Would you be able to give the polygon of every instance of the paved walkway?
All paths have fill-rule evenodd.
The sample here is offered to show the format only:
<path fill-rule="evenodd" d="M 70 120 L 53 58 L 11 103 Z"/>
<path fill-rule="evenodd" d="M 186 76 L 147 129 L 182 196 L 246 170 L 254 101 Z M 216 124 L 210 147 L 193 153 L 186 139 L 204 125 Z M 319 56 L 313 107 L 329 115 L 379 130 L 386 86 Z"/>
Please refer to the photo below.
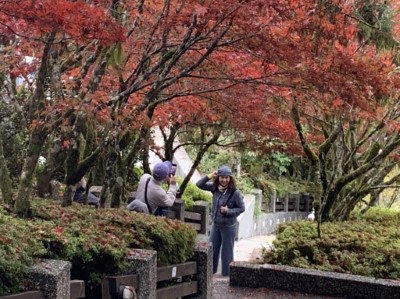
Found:
<path fill-rule="evenodd" d="M 255 236 L 253 237 L 239 240 L 235 242 L 234 249 L 234 261 L 256 261 L 260 259 L 262 250 L 264 248 L 268 249 L 272 247 L 272 243 L 275 239 L 275 235 L 272 234 L 270 235 Z M 221 261 L 220 261 L 217 274 L 221 274 Z"/>
<path fill-rule="evenodd" d="M 275 298 L 286 299 L 296 298 L 313 299 L 338 299 L 338 298 L 286 291 L 282 291 L 274 289 L 260 288 L 253 288 L 233 287 L 229 285 L 229 277 L 221 277 L 220 272 L 221 266 L 219 266 L 219 273 L 213 276 L 213 288 L 212 299 L 242 299 L 246 298 L 257 299 Z M 273 240 L 275 240 L 275 235 L 264 235 L 262 236 L 256 236 L 251 238 L 239 240 L 235 242 L 234 253 L 234 261 L 257 261 L 261 256 L 262 248 L 271 248 Z"/>
<path fill-rule="evenodd" d="M 275 235 L 271 234 L 272 235 L 265 235 L 257 236 L 245 239 L 241 239 L 235 242 L 234 253 L 234 261 L 255 261 L 261 257 L 261 252 L 263 248 L 269 249 L 272 247 L 272 243 L 275 239 Z"/>

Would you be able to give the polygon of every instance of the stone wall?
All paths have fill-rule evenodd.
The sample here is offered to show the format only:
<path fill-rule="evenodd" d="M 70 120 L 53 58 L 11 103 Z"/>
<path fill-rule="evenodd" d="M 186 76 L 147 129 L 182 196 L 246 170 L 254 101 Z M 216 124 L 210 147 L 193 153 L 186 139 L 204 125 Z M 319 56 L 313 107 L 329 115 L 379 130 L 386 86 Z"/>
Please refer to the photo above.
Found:
<path fill-rule="evenodd" d="M 359 299 L 363 298 L 396 299 L 400 297 L 400 281 L 391 280 L 377 279 L 363 276 L 313 270 L 276 265 L 264 264 L 260 265 L 241 262 L 232 262 L 230 269 L 230 286 L 257 288 L 269 288 L 297 292 L 328 296 Z"/>

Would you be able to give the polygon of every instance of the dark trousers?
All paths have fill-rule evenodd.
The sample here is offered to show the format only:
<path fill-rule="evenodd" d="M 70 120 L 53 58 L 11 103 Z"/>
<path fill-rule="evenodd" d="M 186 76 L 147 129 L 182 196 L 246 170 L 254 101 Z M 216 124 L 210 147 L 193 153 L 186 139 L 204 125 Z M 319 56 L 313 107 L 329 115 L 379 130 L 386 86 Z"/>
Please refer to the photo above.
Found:
<path fill-rule="evenodd" d="M 213 224 L 211 229 L 210 238 L 210 242 L 212 243 L 213 255 L 213 273 L 216 273 L 218 269 L 219 258 L 221 257 L 222 270 L 221 274 L 224 276 L 229 276 L 229 264 L 233 261 L 234 257 L 234 241 L 235 241 L 237 225 L 226 227 L 218 226 Z"/>

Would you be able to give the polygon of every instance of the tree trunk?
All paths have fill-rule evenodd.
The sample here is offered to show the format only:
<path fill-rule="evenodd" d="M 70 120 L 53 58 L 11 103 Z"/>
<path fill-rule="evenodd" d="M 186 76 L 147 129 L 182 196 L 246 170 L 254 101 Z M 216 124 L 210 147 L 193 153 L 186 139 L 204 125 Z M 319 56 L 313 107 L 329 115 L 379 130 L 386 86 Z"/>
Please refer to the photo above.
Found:
<path fill-rule="evenodd" d="M 112 181 L 111 179 L 112 185 L 112 191 L 110 203 L 110 207 L 113 208 L 117 208 L 120 206 L 124 192 L 123 193 L 124 182 L 121 171 L 122 165 L 122 160 L 119 151 L 116 151 L 115 154 L 117 155 L 116 160 L 113 166 L 112 171 Z"/>
<path fill-rule="evenodd" d="M 39 173 L 37 173 L 36 177 L 37 193 L 38 197 L 43 198 L 45 198 L 51 194 L 51 187 L 50 182 L 52 179 L 53 173 L 53 169 L 48 168 L 50 167 L 45 166 L 45 168 Z"/>
<path fill-rule="evenodd" d="M 6 162 L 4 155 L 3 148 L 3 141 L 1 133 L 0 136 L 0 184 L 1 194 L 0 203 L 12 204 L 13 203 L 12 198 L 12 185 Z"/>
<path fill-rule="evenodd" d="M 28 217 L 30 212 L 30 200 L 32 187 L 32 183 L 37 163 L 39 157 L 47 135 L 47 131 L 39 128 L 34 129 L 30 138 L 30 142 L 28 148 L 25 161 L 22 170 L 19 187 L 14 207 L 16 213 L 21 217 Z"/>
<path fill-rule="evenodd" d="M 179 127 L 180 129 L 179 125 L 173 125 L 169 130 L 169 135 L 162 131 L 162 133 L 164 141 L 164 151 L 165 159 L 172 162 L 174 158 L 174 150 L 175 152 L 174 146 L 174 142 L 176 138 Z"/>
<path fill-rule="evenodd" d="M 60 201 L 60 185 L 59 181 L 55 180 L 51 180 L 49 186 L 50 184 L 50 196 L 53 200 Z"/>
<path fill-rule="evenodd" d="M 112 192 L 111 202 L 110 207 L 113 208 L 118 208 L 120 205 L 122 200 L 123 190 L 123 181 L 122 177 L 119 176 L 115 181 Z"/>
<path fill-rule="evenodd" d="M 100 208 L 104 208 L 106 207 L 106 203 L 110 194 L 109 187 L 109 181 L 107 180 L 106 179 L 102 186 L 102 189 L 100 197 Z"/>
<path fill-rule="evenodd" d="M 110 200 L 110 194 L 112 198 L 112 193 L 114 188 L 115 182 L 115 175 L 114 173 L 115 169 L 115 165 L 119 162 L 117 162 L 119 154 L 116 150 L 115 148 L 115 144 L 110 144 L 107 149 L 107 157 L 106 164 L 104 181 L 102 184 L 102 191 L 100 197 L 100 208 L 105 208 L 106 206 L 107 201 Z M 110 204 L 111 206 L 111 201 Z"/>
<path fill-rule="evenodd" d="M 51 144 L 52 142 L 51 148 L 46 160 L 44 167 L 41 171 L 36 174 L 37 188 L 38 196 L 44 199 L 47 195 L 52 193 L 52 189 L 51 182 L 55 178 L 55 174 L 60 171 L 64 162 L 66 158 L 65 151 L 61 151 L 60 139 L 52 139 Z"/>
<path fill-rule="evenodd" d="M 204 155 L 211 146 L 217 143 L 221 133 L 221 129 L 217 129 L 211 139 L 208 141 L 203 140 L 204 142 L 203 146 L 201 146 L 197 153 L 196 157 L 189 172 L 185 177 L 180 187 L 180 195 L 182 195 L 192 176 L 195 170 L 200 163 Z M 202 134 L 203 136 L 207 136 L 207 134 Z"/>
<path fill-rule="evenodd" d="M 39 157 L 48 134 L 49 127 L 44 126 L 40 124 L 43 117 L 38 113 L 44 111 L 45 107 L 45 86 L 46 86 L 49 74 L 49 61 L 51 57 L 51 52 L 52 42 L 54 41 L 55 31 L 49 34 L 43 53 L 41 63 L 37 77 L 35 90 L 30 103 L 29 111 L 30 121 L 38 120 L 38 123 L 33 128 L 30 139 L 26 156 L 21 173 L 19 187 L 14 207 L 15 211 L 19 216 L 24 217 L 29 216 L 30 208 L 30 201 L 32 186 L 32 182 L 37 163 Z"/>
<path fill-rule="evenodd" d="M 107 139 L 100 144 L 91 152 L 89 156 L 84 157 L 85 146 L 81 146 L 82 144 L 86 145 L 86 141 L 83 136 L 81 132 L 77 131 L 75 137 L 75 144 L 72 144 L 67 157 L 65 161 L 65 173 L 66 171 L 65 181 L 66 185 L 76 185 L 90 170 L 94 166 L 98 159 L 105 146 L 109 145 Z M 64 196 L 62 204 L 63 207 L 68 206 L 72 204 L 72 199 L 68 196 Z M 88 184 L 87 188 L 91 187 Z"/>
<path fill-rule="evenodd" d="M 65 188 L 66 188 L 63 195 L 62 206 L 68 206 L 72 205 L 73 198 L 76 191 L 76 184 L 69 185 L 67 184 Z"/>

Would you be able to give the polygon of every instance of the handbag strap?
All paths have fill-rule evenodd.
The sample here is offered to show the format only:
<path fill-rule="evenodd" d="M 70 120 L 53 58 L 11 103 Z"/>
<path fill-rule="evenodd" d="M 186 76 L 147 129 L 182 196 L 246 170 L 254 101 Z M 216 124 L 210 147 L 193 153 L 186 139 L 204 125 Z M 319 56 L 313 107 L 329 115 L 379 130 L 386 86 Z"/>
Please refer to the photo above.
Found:
<path fill-rule="evenodd" d="M 145 189 L 145 202 L 148 208 L 150 214 L 152 214 L 152 211 L 148 202 L 147 193 L 148 185 L 151 178 L 149 177 L 146 182 Z"/>
<path fill-rule="evenodd" d="M 228 198 L 226 202 L 225 201 L 225 206 L 226 206 L 233 196 L 236 191 L 236 189 L 233 189 Z"/>

